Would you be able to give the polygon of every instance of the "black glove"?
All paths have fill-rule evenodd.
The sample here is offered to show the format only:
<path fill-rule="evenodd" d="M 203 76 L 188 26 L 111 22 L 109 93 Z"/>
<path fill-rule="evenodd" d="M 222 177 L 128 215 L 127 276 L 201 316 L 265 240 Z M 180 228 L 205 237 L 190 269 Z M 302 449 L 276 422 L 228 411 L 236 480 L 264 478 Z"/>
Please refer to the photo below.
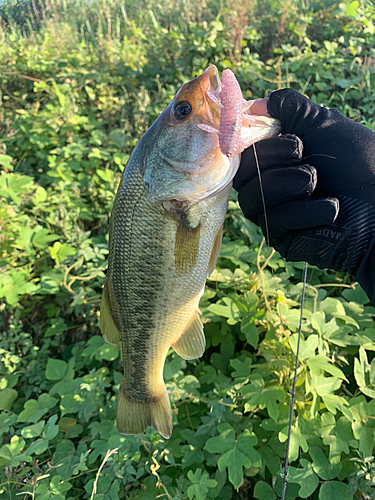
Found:
<path fill-rule="evenodd" d="M 282 256 L 291 261 L 306 261 L 318 267 L 344 271 L 354 275 L 372 300 L 375 298 L 375 132 L 346 118 L 338 112 L 320 107 L 290 88 L 270 93 L 268 101 L 269 115 L 281 121 L 283 136 L 260 142 L 255 145 L 261 173 L 265 204 L 264 210 L 253 147 L 243 152 L 239 171 L 234 180 L 234 186 L 239 192 L 239 202 L 246 217 L 261 226 L 268 243 L 276 248 Z"/>

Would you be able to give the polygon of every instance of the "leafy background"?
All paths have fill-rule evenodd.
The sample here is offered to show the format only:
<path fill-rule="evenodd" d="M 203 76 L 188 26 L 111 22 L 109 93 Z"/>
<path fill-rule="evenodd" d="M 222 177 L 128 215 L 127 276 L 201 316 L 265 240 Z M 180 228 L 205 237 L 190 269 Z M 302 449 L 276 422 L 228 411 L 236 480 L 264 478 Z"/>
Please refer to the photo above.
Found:
<path fill-rule="evenodd" d="M 122 367 L 119 348 L 103 343 L 98 324 L 98 312 L 108 250 L 108 218 L 119 179 L 134 146 L 183 83 L 200 73 L 210 64 L 234 70 L 247 98 L 264 96 L 271 90 L 288 85 L 316 100 L 374 129 L 375 9 L 372 2 L 316 0 L 159 0 L 91 0 L 3 0 L 0 5 L 0 340 L 0 497 L 6 499 L 66 500 L 85 499 L 253 499 L 269 500 L 280 499 L 301 292 L 302 263 L 288 264 L 264 244 L 258 229 L 243 218 L 233 192 L 226 220 L 222 252 L 201 302 L 208 347 L 202 359 L 184 362 L 171 351 L 164 372 L 173 410 L 174 432 L 168 441 L 150 429 L 142 436 L 119 436 L 115 427 L 115 408 Z M 374 499 L 375 467 L 373 455 L 375 439 L 375 313 L 362 290 L 346 276 L 309 268 L 303 324 L 287 492 L 287 499 Z"/>

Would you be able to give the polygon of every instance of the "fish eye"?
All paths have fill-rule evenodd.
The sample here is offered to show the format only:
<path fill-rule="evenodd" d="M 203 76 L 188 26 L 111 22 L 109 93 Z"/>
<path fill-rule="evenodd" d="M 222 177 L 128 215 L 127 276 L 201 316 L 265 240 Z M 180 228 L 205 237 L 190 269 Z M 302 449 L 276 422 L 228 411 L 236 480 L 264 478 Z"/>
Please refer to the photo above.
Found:
<path fill-rule="evenodd" d="M 174 106 L 173 115 L 175 119 L 180 120 L 184 119 L 185 118 L 191 113 L 192 109 L 192 107 L 190 103 L 186 101 L 180 101 Z"/>

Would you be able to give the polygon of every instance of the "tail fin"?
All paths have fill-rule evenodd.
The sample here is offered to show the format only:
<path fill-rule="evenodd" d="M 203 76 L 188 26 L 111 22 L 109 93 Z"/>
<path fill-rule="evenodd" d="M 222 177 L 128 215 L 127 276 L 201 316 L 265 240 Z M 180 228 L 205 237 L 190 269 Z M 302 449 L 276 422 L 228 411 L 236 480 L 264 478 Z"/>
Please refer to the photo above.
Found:
<path fill-rule="evenodd" d="M 118 395 L 117 413 L 116 416 L 118 431 L 123 434 L 139 434 L 145 432 L 147 427 L 151 426 L 165 438 L 170 438 L 173 429 L 172 422 L 172 414 L 168 394 L 165 385 L 163 394 L 156 400 L 149 402 L 139 402 L 128 398 L 122 388 L 121 383 Z"/>

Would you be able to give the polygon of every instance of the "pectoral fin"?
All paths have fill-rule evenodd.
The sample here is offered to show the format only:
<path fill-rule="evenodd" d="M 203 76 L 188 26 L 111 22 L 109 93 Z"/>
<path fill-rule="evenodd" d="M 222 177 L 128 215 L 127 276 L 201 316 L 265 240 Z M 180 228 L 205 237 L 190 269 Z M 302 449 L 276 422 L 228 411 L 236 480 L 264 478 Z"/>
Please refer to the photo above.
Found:
<path fill-rule="evenodd" d="M 182 220 L 177 230 L 175 242 L 175 265 L 176 273 L 180 276 L 186 275 L 192 270 L 196 263 L 199 249 L 200 228 L 199 224 L 195 229 L 190 227 Z"/>
<path fill-rule="evenodd" d="M 200 311 L 196 310 L 189 325 L 181 336 L 172 346 L 175 351 L 178 355 L 184 359 L 194 359 L 198 358 L 202 356 L 205 350 L 206 342 L 202 323 L 199 317 L 199 312 Z"/>
<path fill-rule="evenodd" d="M 212 273 L 216 265 L 216 262 L 218 257 L 220 253 L 221 246 L 223 234 L 223 225 L 222 225 L 216 236 L 213 247 L 211 255 L 208 266 L 208 277 Z"/>
<path fill-rule="evenodd" d="M 109 280 L 107 280 L 104 287 L 103 292 L 100 308 L 100 325 L 103 337 L 107 342 L 112 344 L 117 345 L 121 338 L 121 334 L 114 322 L 110 303 L 108 287 L 110 286 Z"/>

